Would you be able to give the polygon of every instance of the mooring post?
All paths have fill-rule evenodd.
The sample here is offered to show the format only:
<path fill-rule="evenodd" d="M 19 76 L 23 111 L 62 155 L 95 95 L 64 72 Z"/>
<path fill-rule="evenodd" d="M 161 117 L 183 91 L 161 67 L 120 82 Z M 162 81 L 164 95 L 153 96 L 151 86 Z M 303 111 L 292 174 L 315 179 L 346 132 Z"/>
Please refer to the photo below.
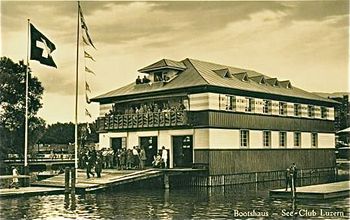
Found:
<path fill-rule="evenodd" d="M 65 193 L 69 193 L 70 192 L 69 185 L 70 173 L 70 169 L 71 168 L 67 167 L 65 169 Z"/>
<path fill-rule="evenodd" d="M 30 177 L 26 178 L 28 177 L 24 178 L 23 184 L 25 187 L 29 187 L 30 185 Z M 30 176 L 28 175 L 30 175 L 29 170 L 29 166 L 25 166 L 24 169 L 24 175 Z"/>
<path fill-rule="evenodd" d="M 164 179 L 163 177 L 164 181 L 164 187 L 165 189 L 169 189 L 170 188 L 169 181 L 169 175 L 166 173 L 164 173 Z"/>
<path fill-rule="evenodd" d="M 295 199 L 295 186 L 294 188 L 295 184 L 294 179 L 294 174 L 292 174 L 291 183 L 292 198 L 293 199 Z"/>
<path fill-rule="evenodd" d="M 71 168 L 71 193 L 72 197 L 75 196 L 75 192 L 76 176 L 76 170 L 75 168 Z"/>

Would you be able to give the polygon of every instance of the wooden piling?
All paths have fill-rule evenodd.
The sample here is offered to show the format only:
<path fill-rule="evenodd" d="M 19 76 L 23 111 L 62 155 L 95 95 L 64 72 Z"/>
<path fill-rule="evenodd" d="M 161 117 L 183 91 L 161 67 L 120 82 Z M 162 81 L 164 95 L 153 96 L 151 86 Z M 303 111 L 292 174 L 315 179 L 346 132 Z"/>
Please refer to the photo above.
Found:
<path fill-rule="evenodd" d="M 70 173 L 70 169 L 71 168 L 67 167 L 65 169 L 65 193 L 69 193 L 70 191 L 69 187 Z"/>
<path fill-rule="evenodd" d="M 291 184 L 292 197 L 293 201 L 295 198 L 295 185 L 294 178 L 294 174 L 292 175 Z"/>
<path fill-rule="evenodd" d="M 76 176 L 76 170 L 75 168 L 71 168 L 71 193 L 72 197 L 75 196 L 75 192 Z"/>
<path fill-rule="evenodd" d="M 30 185 L 30 178 L 24 178 L 23 182 L 23 186 L 25 187 L 29 187 Z M 29 175 L 29 166 L 25 166 L 24 169 L 24 175 L 30 176 Z"/>

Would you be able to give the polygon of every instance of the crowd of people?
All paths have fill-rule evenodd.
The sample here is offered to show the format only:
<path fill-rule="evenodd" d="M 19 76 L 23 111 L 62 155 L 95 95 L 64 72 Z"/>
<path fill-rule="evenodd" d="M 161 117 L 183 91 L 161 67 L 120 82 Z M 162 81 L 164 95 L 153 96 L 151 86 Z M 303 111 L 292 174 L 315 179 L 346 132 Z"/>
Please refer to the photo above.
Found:
<path fill-rule="evenodd" d="M 120 106 L 114 105 L 112 109 L 106 115 L 106 116 L 113 115 L 134 114 L 153 113 L 155 113 L 177 111 L 182 111 L 186 109 L 185 105 L 180 100 L 172 103 L 165 102 L 161 103 L 144 103 L 136 105 L 130 106 Z"/>
<path fill-rule="evenodd" d="M 87 149 L 81 152 L 80 151 L 79 164 L 79 168 L 86 169 L 87 178 L 94 177 L 96 172 L 96 177 L 100 178 L 103 169 L 110 169 L 112 168 L 121 170 L 138 169 L 145 169 L 145 164 L 148 157 L 152 155 L 146 155 L 146 151 L 143 147 L 133 146 L 133 148 L 131 149 L 122 148 L 117 150 L 103 148 L 96 151 L 95 149 L 91 150 Z M 167 168 L 168 153 L 164 146 L 156 155 L 153 155 L 153 158 L 152 166 L 155 168 Z"/>

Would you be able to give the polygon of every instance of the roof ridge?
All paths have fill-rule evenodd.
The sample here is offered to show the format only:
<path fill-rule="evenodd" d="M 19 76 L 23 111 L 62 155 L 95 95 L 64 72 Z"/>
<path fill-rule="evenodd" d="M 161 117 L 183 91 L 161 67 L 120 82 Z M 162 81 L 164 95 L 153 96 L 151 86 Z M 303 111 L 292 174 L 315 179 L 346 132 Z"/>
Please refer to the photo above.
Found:
<path fill-rule="evenodd" d="M 206 84 L 210 85 L 210 84 L 207 79 L 205 79 L 195 66 L 195 64 L 194 66 L 190 58 L 186 58 L 185 60 L 186 60 L 191 64 L 193 68 L 200 76 L 206 83 Z"/>
<path fill-rule="evenodd" d="M 163 58 L 162 61 L 164 61 L 165 65 L 169 66 L 167 65 L 169 65 L 166 58 Z"/>

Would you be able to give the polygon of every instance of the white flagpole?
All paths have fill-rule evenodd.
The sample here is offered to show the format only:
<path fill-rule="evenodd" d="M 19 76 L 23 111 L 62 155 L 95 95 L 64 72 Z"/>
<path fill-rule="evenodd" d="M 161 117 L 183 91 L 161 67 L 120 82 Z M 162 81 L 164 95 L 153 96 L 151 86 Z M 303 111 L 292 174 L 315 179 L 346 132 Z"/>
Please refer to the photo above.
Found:
<path fill-rule="evenodd" d="M 29 44 L 30 38 L 30 30 L 29 32 L 30 26 L 30 19 L 28 19 L 28 29 L 27 52 L 27 65 L 26 69 L 25 94 L 25 131 L 24 150 L 24 169 L 25 175 L 27 175 L 29 171 L 28 166 L 28 101 L 29 79 L 29 56 L 29 52 L 30 42 Z"/>
<path fill-rule="evenodd" d="M 79 9 L 79 0 L 78 3 L 78 8 L 77 13 L 78 11 L 77 20 L 77 36 L 76 55 L 76 79 L 75 99 L 75 169 L 77 173 L 78 163 L 78 84 L 79 86 L 78 82 L 79 64 L 79 39 L 80 23 L 79 18 L 80 20 Z"/>

